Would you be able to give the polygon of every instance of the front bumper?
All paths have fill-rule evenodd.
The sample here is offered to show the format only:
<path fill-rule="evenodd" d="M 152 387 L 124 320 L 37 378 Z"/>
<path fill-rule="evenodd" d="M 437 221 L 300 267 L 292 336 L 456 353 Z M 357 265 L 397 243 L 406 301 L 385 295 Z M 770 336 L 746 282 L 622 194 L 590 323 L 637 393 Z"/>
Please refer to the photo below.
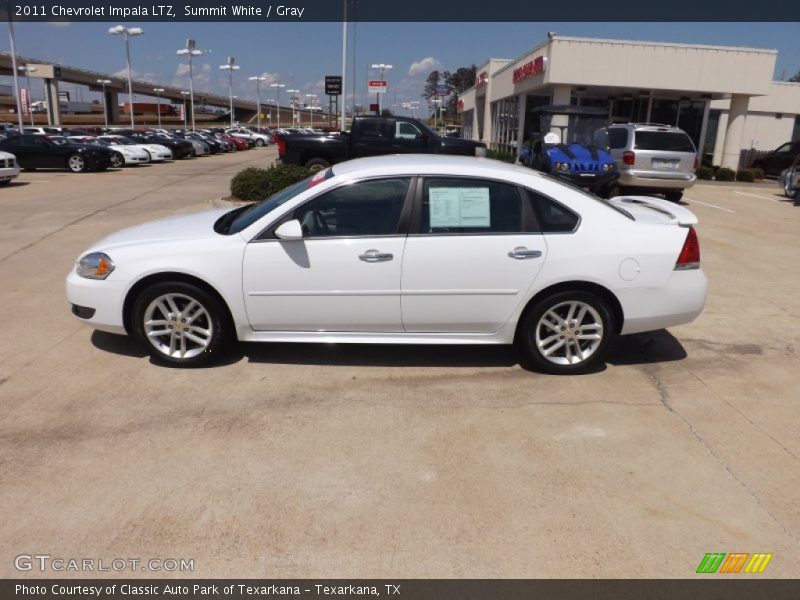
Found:
<path fill-rule="evenodd" d="M 0 168 L 0 181 L 7 181 L 16 178 L 20 173 L 20 167 L 7 167 L 5 168 Z"/>
<path fill-rule="evenodd" d="M 556 178 L 576 186 L 586 188 L 597 189 L 613 183 L 617 179 L 618 175 L 617 171 L 611 172 L 603 172 L 599 173 L 591 172 L 586 173 L 582 172 L 570 172 L 554 171 L 549 174 Z"/>
<path fill-rule="evenodd" d="M 67 300 L 72 306 L 72 312 L 80 321 L 96 329 L 121 335 L 126 333 L 123 320 L 123 305 L 127 287 L 123 281 L 113 281 L 113 275 L 107 280 L 92 280 L 79 277 L 73 268 L 66 280 L 66 294 Z"/>
<path fill-rule="evenodd" d="M 693 186 L 697 179 L 694 173 L 656 171 L 635 170 L 621 170 L 619 176 L 619 185 L 626 187 L 637 187 L 649 189 L 673 189 L 680 190 L 689 188 Z"/>

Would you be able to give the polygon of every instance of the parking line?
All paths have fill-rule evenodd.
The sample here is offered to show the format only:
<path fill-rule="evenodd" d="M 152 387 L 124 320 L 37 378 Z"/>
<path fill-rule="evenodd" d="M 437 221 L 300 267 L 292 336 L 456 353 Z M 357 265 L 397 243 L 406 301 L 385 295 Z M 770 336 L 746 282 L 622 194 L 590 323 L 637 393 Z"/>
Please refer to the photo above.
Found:
<path fill-rule="evenodd" d="M 744 192 L 736 191 L 734 189 L 734 193 L 741 195 L 759 199 L 769 200 L 775 202 L 781 203 L 781 201 L 774 198 L 773 198 L 762 196 L 757 195 Z"/>
<path fill-rule="evenodd" d="M 691 203 L 695 203 L 714 208 L 725 211 L 730 213 L 734 213 L 737 211 L 716 205 L 685 197 L 683 198 Z"/>

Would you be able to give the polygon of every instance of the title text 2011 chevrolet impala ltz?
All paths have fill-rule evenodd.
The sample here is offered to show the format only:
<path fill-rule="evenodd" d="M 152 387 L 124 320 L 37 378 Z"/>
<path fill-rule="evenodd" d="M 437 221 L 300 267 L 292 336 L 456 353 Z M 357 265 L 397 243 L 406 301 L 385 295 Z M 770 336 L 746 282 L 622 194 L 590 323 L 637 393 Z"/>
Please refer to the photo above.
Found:
<path fill-rule="evenodd" d="M 650 197 L 620 197 L 605 201 L 523 167 L 472 157 L 400 155 L 361 159 L 332 166 L 258 204 L 175 217 L 123 230 L 96 243 L 81 256 L 67 279 L 67 296 L 75 316 L 99 330 L 134 335 L 158 362 L 189 366 L 203 365 L 219 356 L 232 341 L 426 344 L 516 344 L 539 370 L 557 374 L 580 373 L 603 361 L 612 337 L 689 323 L 704 307 L 708 282 L 700 267 L 695 215 L 679 205 Z"/>

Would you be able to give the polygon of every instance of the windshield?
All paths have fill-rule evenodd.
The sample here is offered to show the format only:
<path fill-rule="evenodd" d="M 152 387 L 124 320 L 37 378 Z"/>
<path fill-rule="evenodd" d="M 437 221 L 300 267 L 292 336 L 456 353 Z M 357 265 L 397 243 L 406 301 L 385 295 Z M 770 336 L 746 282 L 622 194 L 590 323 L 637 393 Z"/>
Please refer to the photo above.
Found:
<path fill-rule="evenodd" d="M 262 201 L 243 208 L 236 209 L 224 215 L 218 225 L 217 232 L 227 234 L 238 233 L 252 224 L 273 210 L 309 188 L 311 177 L 310 177 L 292 185 Z M 230 222 L 226 219 L 230 214 L 234 217 Z"/>

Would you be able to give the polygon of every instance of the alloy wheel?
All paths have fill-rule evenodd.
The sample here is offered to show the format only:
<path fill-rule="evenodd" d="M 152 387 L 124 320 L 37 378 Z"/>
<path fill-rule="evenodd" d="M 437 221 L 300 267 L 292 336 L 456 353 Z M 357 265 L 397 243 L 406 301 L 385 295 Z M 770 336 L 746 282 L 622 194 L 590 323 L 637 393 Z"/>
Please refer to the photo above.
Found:
<path fill-rule="evenodd" d="M 197 300 L 185 294 L 169 293 L 158 296 L 152 300 L 144 312 L 143 323 L 145 335 L 151 345 L 160 353 L 171 358 L 188 359 L 199 355 L 207 350 L 214 334 L 213 324 L 209 311 Z"/>
<path fill-rule="evenodd" d="M 85 166 L 85 162 L 83 158 L 79 155 L 73 155 L 69 157 L 68 162 L 69 168 L 74 172 L 82 172 Z"/>
<path fill-rule="evenodd" d="M 544 359 L 556 365 L 577 365 L 589 359 L 597 350 L 603 341 L 604 333 L 603 321 L 597 310 L 586 302 L 574 300 L 559 303 L 544 312 L 535 327 L 535 341 L 538 351 Z"/>

